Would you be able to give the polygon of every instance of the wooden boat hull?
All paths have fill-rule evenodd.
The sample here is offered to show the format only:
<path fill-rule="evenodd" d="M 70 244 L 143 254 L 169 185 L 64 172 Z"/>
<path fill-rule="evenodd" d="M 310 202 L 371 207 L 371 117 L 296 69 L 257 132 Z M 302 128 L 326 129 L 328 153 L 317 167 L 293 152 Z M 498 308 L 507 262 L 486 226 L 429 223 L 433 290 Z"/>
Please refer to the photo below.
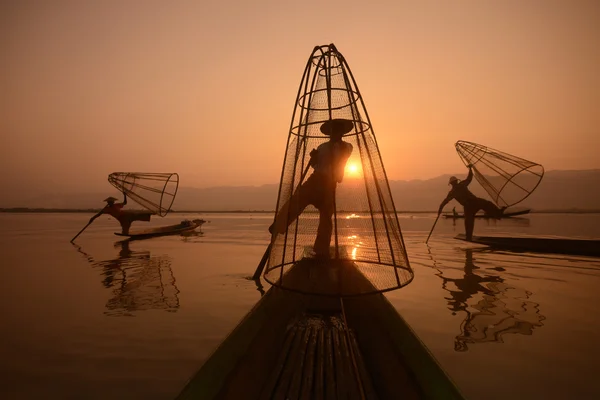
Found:
<path fill-rule="evenodd" d="M 491 246 L 489 247 L 506 250 L 525 252 L 547 253 L 554 254 L 579 255 L 584 256 L 600 257 L 600 240 L 569 239 L 553 238 L 519 237 L 474 236 L 470 242 Z M 467 241 L 465 234 L 458 234 L 455 238 L 461 240 Z"/>
<path fill-rule="evenodd" d="M 503 216 L 499 219 L 509 218 L 517 216 L 524 215 L 530 213 L 531 209 L 526 209 L 528 210 L 524 210 L 512 212 L 507 212 L 503 214 Z M 444 219 L 445 218 L 460 219 L 464 219 L 464 214 L 459 214 L 455 215 L 451 214 L 443 214 Z M 494 217 L 488 216 L 484 214 L 479 214 L 475 216 L 475 218 L 480 219 L 495 219 Z"/>
<path fill-rule="evenodd" d="M 185 223 L 183 222 L 178 224 L 167 226 L 148 229 L 147 230 L 130 232 L 129 234 L 125 234 L 116 232 L 114 234 L 118 236 L 123 236 L 128 237 L 132 239 L 136 239 L 156 237 L 160 236 L 173 235 L 194 230 L 202 225 L 205 221 L 197 219 L 192 221 L 187 221 L 190 223 Z"/>
<path fill-rule="evenodd" d="M 337 398 L 360 399 L 386 399 L 390 398 L 417 399 L 463 399 L 462 395 L 428 350 L 383 294 L 346 298 L 306 295 L 272 286 L 188 383 L 177 399 L 333 399 Z M 335 285 L 337 277 L 326 267 L 302 259 L 283 277 L 311 283 Z M 372 285 L 350 262 L 344 261 L 338 272 L 343 271 L 345 281 L 351 275 L 356 285 Z"/>

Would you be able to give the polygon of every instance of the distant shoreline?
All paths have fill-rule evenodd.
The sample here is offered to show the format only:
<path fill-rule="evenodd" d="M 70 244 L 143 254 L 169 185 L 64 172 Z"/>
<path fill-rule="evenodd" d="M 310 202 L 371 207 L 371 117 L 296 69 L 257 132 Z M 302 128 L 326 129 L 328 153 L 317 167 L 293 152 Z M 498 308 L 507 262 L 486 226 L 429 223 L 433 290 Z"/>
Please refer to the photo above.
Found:
<path fill-rule="evenodd" d="M 70 209 L 48 208 L 27 208 L 15 207 L 13 208 L 0 208 L 0 213 L 97 213 L 102 209 Z M 186 213 L 209 214 L 235 213 L 246 214 L 255 214 L 259 213 L 268 214 L 273 214 L 275 210 L 223 210 L 217 211 L 195 210 L 173 210 L 169 213 L 178 213 L 182 214 Z M 600 213 L 600 209 L 595 210 L 593 209 L 588 210 L 572 209 L 560 209 L 554 210 L 550 209 L 548 210 L 531 210 L 531 214 L 584 214 L 596 214 Z M 427 214 L 436 213 L 437 209 L 432 211 L 397 211 L 398 214 Z M 353 212 L 351 211 L 341 211 L 344 212 Z"/>

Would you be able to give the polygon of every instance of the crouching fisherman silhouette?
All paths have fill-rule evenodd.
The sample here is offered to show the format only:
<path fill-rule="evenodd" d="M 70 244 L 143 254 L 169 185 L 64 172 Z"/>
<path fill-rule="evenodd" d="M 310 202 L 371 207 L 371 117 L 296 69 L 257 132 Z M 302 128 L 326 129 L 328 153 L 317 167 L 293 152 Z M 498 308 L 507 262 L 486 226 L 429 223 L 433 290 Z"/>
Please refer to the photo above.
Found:
<path fill-rule="evenodd" d="M 467 177 L 464 181 L 460 181 L 454 176 L 450 177 L 449 183 L 452 187 L 447 196 L 439 206 L 438 217 L 441 213 L 445 205 L 449 202 L 454 199 L 464 207 L 465 231 L 466 239 L 470 241 L 472 238 L 474 226 L 475 216 L 479 210 L 483 210 L 485 214 L 493 218 L 501 218 L 506 207 L 499 208 L 492 202 L 476 196 L 468 190 L 468 185 L 472 182 L 473 174 L 472 165 L 468 165 L 469 173 Z"/>
<path fill-rule="evenodd" d="M 351 131 L 354 125 L 352 121 L 344 119 L 332 119 L 322 124 L 320 129 L 322 133 L 330 137 L 330 140 L 320 145 L 311 151 L 309 165 L 314 171 L 310 176 L 296 191 L 291 197 L 280 209 L 275 218 L 274 222 L 269 228 L 273 241 L 276 235 L 285 233 L 289 225 L 294 222 L 310 203 L 319 210 L 319 223 L 313 249 L 317 258 L 328 258 L 333 227 L 332 218 L 335 207 L 335 192 L 337 184 L 342 182 L 346 163 L 352 152 L 354 146 L 342 140 L 343 135 Z"/>
<path fill-rule="evenodd" d="M 104 208 L 90 219 L 89 223 L 91 223 L 102 214 L 106 214 L 112 216 L 120 223 L 122 230 L 122 234 L 126 235 L 129 234 L 130 225 L 135 221 L 150 221 L 152 213 L 148 212 L 142 212 L 130 210 L 122 210 L 127 203 L 127 197 L 125 193 L 123 193 L 125 199 L 120 203 L 115 203 L 118 199 L 110 197 L 104 200 L 107 204 Z"/>

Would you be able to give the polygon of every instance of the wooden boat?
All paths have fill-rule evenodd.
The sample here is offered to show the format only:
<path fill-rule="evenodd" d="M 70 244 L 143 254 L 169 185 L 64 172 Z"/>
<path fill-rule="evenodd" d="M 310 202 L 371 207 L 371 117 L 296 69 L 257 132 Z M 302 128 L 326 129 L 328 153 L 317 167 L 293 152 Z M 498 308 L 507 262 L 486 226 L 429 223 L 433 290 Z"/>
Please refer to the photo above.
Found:
<path fill-rule="evenodd" d="M 273 228 L 274 233 L 287 226 L 286 235 L 274 235 L 255 273 L 259 279 L 264 266 L 264 278 L 273 285 L 186 385 L 178 398 L 191 399 L 461 399 L 461 394 L 427 349 L 381 292 L 406 286 L 414 276 L 410 268 L 383 164 L 364 102 L 345 58 L 331 45 L 314 47 L 305 68 L 294 107 L 281 176 Z M 374 252 L 357 256 L 357 261 L 352 260 L 352 252 L 337 246 L 331 253 L 335 259 L 316 259 L 309 256 L 306 245 L 312 232 L 322 233 L 316 218 L 290 218 L 292 204 L 302 203 L 300 188 L 310 180 L 311 148 L 319 143 L 330 143 L 332 137 L 341 137 L 356 150 L 345 155 L 361 165 L 361 184 L 351 184 L 349 178 L 336 190 L 334 207 L 369 207 L 371 223 L 355 225 L 364 241 L 371 234 L 376 244 Z M 331 239 L 337 245 L 340 237 L 354 231 L 351 226 L 338 230 L 337 221 Z M 380 282 L 371 283 L 367 277 L 382 278 Z"/>
<path fill-rule="evenodd" d="M 463 399 L 462 395 L 418 337 L 383 294 L 349 297 L 322 296 L 303 294 L 273 286 L 267 292 L 189 381 L 176 399 L 424 399 Z M 361 286 L 357 293 L 375 289 L 350 260 L 317 261 L 303 257 L 281 279 L 294 281 L 291 286 L 323 289 L 329 285 L 333 287 L 340 284 Z"/>
<path fill-rule="evenodd" d="M 207 221 L 199 219 L 195 219 L 191 221 L 186 219 L 178 224 L 173 225 L 154 228 L 146 229 L 146 230 L 130 232 L 129 234 L 125 234 L 116 232 L 114 234 L 118 236 L 124 236 L 128 237 L 132 239 L 137 239 L 155 237 L 161 236 L 178 234 L 194 230 L 199 227 Z"/>
<path fill-rule="evenodd" d="M 470 242 L 487 245 L 494 248 L 514 251 L 543 253 L 560 254 L 600 257 L 600 240 L 571 239 L 563 238 L 514 237 L 486 236 L 474 236 Z M 467 241 L 465 234 L 458 234 L 455 239 Z"/>
<path fill-rule="evenodd" d="M 505 212 L 501 218 L 508 218 L 523 215 L 530 213 L 531 209 L 524 209 L 526 210 L 522 210 L 513 212 Z M 444 218 L 460 219 L 464 219 L 464 214 L 443 214 Z M 478 214 L 474 217 L 477 218 L 491 219 L 495 218 L 484 214 Z"/>

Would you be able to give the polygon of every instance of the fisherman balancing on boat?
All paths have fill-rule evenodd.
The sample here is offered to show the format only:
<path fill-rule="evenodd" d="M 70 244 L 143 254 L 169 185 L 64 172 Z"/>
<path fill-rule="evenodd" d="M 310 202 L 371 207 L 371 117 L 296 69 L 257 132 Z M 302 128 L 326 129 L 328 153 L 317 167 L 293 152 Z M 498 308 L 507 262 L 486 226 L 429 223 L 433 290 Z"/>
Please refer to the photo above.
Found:
<path fill-rule="evenodd" d="M 321 125 L 320 130 L 323 134 L 329 136 L 330 140 L 320 145 L 311 151 L 309 164 L 314 170 L 310 176 L 281 208 L 269 230 L 272 235 L 283 234 L 291 223 L 295 221 L 310 203 L 319 210 L 319 223 L 313 249 L 317 258 L 329 258 L 329 251 L 333 227 L 332 218 L 335 206 L 335 192 L 337 184 L 342 182 L 346 163 L 352 152 L 353 146 L 349 143 L 342 140 L 343 135 L 351 131 L 354 126 L 352 121 L 345 119 L 331 119 Z"/>
<path fill-rule="evenodd" d="M 127 203 L 127 196 L 123 191 L 124 199 L 122 203 L 115 203 L 118 199 L 113 197 L 109 197 L 104 200 L 107 204 L 103 209 L 91 218 L 88 225 L 92 223 L 98 217 L 103 214 L 107 214 L 115 218 L 120 224 L 122 228 L 122 234 L 126 235 L 129 234 L 129 229 L 133 221 L 150 221 L 152 213 L 148 212 L 141 212 L 129 210 L 122 210 Z"/>
<path fill-rule="evenodd" d="M 442 213 L 444 206 L 449 202 L 454 199 L 464 207 L 465 231 L 466 239 L 470 241 L 472 238 L 476 213 L 480 210 L 484 210 L 485 214 L 495 218 L 500 219 L 504 213 L 505 207 L 499 208 L 492 202 L 476 196 L 468 190 L 468 186 L 471 182 L 473 177 L 473 172 L 472 165 L 468 164 L 469 172 L 467 177 L 464 181 L 460 181 L 454 176 L 449 177 L 449 183 L 452 187 L 447 196 L 440 205 L 438 212 L 438 216 Z"/>

